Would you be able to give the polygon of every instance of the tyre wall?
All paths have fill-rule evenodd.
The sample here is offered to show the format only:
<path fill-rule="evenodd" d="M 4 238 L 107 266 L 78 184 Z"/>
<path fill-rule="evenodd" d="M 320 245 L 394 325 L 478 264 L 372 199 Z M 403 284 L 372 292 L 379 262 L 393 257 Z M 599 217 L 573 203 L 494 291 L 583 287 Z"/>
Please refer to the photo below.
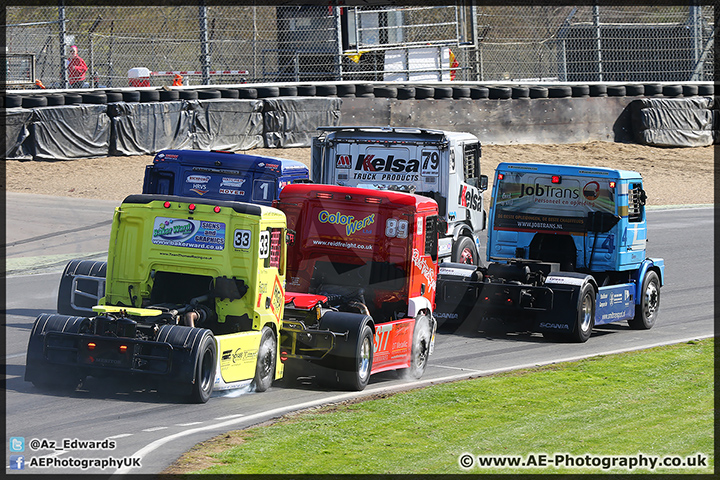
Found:
<path fill-rule="evenodd" d="M 719 137 L 705 119 L 712 116 L 714 85 L 661 85 L 657 84 L 525 86 L 489 85 L 378 85 L 370 83 L 331 85 L 236 86 L 232 88 L 132 89 L 84 92 L 60 91 L 41 94 L 31 91 L 1 97 L 6 129 L 6 158 L 52 160 L 123 155 L 153 154 L 167 148 L 243 150 L 259 147 L 277 148 L 309 147 L 319 125 L 394 125 L 465 131 L 476 134 L 484 144 L 543 143 L 559 144 L 592 141 L 637 142 L 652 145 L 704 145 Z M 667 134 L 667 124 L 677 133 Z M 686 112 L 678 118 L 677 109 Z M 696 136 L 694 143 L 686 139 Z"/>

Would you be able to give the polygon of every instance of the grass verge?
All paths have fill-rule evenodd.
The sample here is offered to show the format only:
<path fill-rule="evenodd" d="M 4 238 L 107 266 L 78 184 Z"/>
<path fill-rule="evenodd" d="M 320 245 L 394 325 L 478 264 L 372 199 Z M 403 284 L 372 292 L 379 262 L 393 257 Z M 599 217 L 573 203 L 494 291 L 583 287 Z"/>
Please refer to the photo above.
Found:
<path fill-rule="evenodd" d="M 286 417 L 272 424 L 229 433 L 198 445 L 164 473 L 261 474 L 424 474 L 483 473 L 690 473 L 710 474 L 714 472 L 714 383 L 713 366 L 714 338 L 675 345 L 502 374 L 411 391 L 360 403 L 329 406 Z M 650 468 L 652 460 L 672 461 L 677 456 L 684 466 Z M 478 466 L 488 458 L 505 459 L 505 466 Z M 469 454 L 473 466 L 464 469 L 460 464 L 462 455 Z M 519 458 L 526 466 L 509 466 L 510 458 Z M 641 462 L 630 469 L 630 462 Z"/>

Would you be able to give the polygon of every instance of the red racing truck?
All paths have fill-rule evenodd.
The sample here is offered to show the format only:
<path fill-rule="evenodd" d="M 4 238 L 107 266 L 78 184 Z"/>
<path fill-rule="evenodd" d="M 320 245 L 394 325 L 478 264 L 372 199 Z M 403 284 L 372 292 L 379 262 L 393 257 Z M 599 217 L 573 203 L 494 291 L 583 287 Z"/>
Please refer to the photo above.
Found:
<path fill-rule="evenodd" d="M 307 360 L 316 367 L 314 374 L 325 383 L 341 383 L 345 388 L 362 389 L 372 373 L 406 368 L 411 377 L 421 378 L 433 347 L 436 323 L 432 313 L 435 301 L 437 271 L 438 205 L 433 199 L 405 193 L 314 184 L 293 184 L 285 187 L 274 205 L 287 215 L 289 237 L 284 317 L 281 332 L 281 358 L 289 371 L 306 371 L 300 364 Z M 329 330 L 334 338 L 334 349 L 317 345 Z M 324 316 L 322 310 L 325 306 L 337 311 L 331 316 Z M 317 301 L 316 294 L 328 299 L 323 308 Z M 333 324 L 323 325 L 325 319 L 333 319 Z M 310 339 L 309 330 L 318 331 Z M 364 316 L 362 321 L 357 321 L 358 313 Z"/>

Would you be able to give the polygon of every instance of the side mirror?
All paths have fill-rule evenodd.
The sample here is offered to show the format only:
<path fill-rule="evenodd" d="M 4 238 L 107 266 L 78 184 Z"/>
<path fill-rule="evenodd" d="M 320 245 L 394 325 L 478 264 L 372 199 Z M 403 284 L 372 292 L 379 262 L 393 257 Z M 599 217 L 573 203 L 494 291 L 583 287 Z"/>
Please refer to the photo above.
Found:
<path fill-rule="evenodd" d="M 478 187 L 480 191 L 484 191 L 487 190 L 488 186 L 488 176 L 486 175 L 481 175 L 479 184 L 480 183 Z"/>

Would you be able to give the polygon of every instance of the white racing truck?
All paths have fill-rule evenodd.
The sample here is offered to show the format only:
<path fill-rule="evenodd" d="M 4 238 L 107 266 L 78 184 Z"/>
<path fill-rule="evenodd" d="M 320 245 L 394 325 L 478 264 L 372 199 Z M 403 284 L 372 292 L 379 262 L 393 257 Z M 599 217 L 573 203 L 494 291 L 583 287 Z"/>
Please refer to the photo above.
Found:
<path fill-rule="evenodd" d="M 338 126 L 334 127 L 320 127 L 321 134 L 313 139 L 311 170 L 311 179 L 316 183 L 377 189 L 405 191 L 429 197 L 438 202 L 441 222 L 438 256 L 440 260 L 477 265 L 483 265 L 487 216 L 484 208 L 483 193 L 487 188 L 489 178 L 480 171 L 481 144 L 473 134 L 416 128 Z"/>

